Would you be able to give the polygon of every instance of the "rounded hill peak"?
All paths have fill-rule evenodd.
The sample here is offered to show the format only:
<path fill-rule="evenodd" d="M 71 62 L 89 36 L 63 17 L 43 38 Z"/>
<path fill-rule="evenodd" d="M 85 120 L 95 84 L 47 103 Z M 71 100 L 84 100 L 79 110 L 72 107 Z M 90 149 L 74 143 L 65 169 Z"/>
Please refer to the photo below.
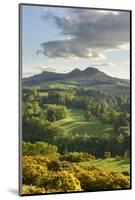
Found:
<path fill-rule="evenodd" d="M 94 72 L 98 72 L 100 71 L 96 68 L 91 67 L 87 67 L 84 71 L 85 72 L 92 72 L 90 73 Z"/>

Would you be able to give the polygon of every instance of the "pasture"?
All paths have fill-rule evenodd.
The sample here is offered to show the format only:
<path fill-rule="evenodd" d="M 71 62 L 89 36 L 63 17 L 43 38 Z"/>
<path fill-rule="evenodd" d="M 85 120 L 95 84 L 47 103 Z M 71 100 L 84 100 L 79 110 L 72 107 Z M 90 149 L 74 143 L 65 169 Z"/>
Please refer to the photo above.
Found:
<path fill-rule="evenodd" d="M 110 124 L 104 124 L 97 118 L 99 117 L 92 116 L 91 120 L 89 121 L 86 120 L 84 116 L 85 115 L 85 111 L 80 109 L 71 108 L 69 109 L 68 110 L 68 116 L 65 118 L 54 122 L 54 123 L 56 126 L 64 128 L 67 132 L 72 133 L 74 135 L 78 134 L 85 135 L 83 134 L 89 135 L 102 136 L 106 130 L 112 129 L 112 128 Z"/>

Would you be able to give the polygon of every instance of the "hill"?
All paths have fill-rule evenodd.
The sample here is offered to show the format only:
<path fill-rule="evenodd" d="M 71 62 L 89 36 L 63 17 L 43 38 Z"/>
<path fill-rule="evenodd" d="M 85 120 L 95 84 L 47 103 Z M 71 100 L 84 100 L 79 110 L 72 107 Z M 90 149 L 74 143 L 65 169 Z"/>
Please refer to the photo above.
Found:
<path fill-rule="evenodd" d="M 129 94 L 130 90 L 130 84 L 128 80 L 121 79 L 113 77 L 112 77 L 97 69 L 95 68 L 89 67 L 82 71 L 81 70 L 77 68 L 72 71 L 68 73 L 58 73 L 46 71 L 43 71 L 42 73 L 26 78 L 23 79 L 23 84 L 24 86 L 29 85 L 39 85 L 49 83 L 50 85 L 56 83 L 70 85 L 68 84 L 72 85 L 71 84 L 77 87 L 83 86 L 84 87 L 87 89 L 93 89 L 95 90 L 108 92 L 115 93 L 124 93 Z"/>

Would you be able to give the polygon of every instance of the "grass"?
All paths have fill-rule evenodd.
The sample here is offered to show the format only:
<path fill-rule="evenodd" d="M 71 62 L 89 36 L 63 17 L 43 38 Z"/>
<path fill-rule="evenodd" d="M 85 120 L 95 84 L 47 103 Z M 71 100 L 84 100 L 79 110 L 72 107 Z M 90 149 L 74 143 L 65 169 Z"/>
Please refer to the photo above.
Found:
<path fill-rule="evenodd" d="M 130 175 L 130 161 L 128 160 L 124 160 L 120 159 L 120 160 L 113 158 L 109 158 L 107 159 L 98 159 L 94 161 L 82 162 L 80 162 L 81 165 L 86 166 L 95 166 L 103 169 L 107 171 L 121 171 L 119 172 L 125 171 L 129 173 Z"/>
<path fill-rule="evenodd" d="M 68 132 L 72 133 L 73 134 L 82 134 L 80 135 L 86 134 L 90 135 L 101 136 L 104 132 L 106 130 L 111 128 L 112 127 L 108 124 L 102 124 L 102 122 L 97 118 L 99 117 L 92 116 L 92 117 L 91 121 L 86 121 L 86 119 L 84 117 L 85 111 L 80 109 L 70 108 L 72 109 L 68 109 L 68 115 L 65 119 L 59 120 L 53 123 L 56 125 L 56 126 L 64 128 Z"/>
<path fill-rule="evenodd" d="M 76 86 L 72 84 L 56 83 L 58 82 L 54 81 L 56 82 L 51 81 L 51 82 L 40 84 L 40 88 L 53 89 L 63 89 L 76 88 Z"/>
<path fill-rule="evenodd" d="M 50 82 L 42 83 L 34 85 L 25 85 L 24 88 L 26 88 L 33 89 L 31 88 L 40 89 L 63 89 L 64 90 L 72 88 L 77 88 L 77 86 L 73 84 L 67 83 L 69 84 L 64 83 L 60 83 L 56 81 L 52 81 Z"/>
<path fill-rule="evenodd" d="M 51 83 L 50 88 L 59 88 L 63 89 L 72 88 L 76 88 L 76 86 L 68 84 L 68 85 L 60 83 L 55 84 L 57 83 L 53 84 L 52 85 Z"/>
<path fill-rule="evenodd" d="M 39 94 L 41 97 L 44 96 L 48 96 L 48 92 L 39 92 Z"/>

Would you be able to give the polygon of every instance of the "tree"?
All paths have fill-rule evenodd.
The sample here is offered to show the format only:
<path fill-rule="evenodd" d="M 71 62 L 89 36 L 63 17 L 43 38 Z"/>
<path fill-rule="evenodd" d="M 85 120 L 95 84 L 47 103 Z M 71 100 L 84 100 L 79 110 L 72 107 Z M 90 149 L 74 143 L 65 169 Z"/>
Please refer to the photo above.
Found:
<path fill-rule="evenodd" d="M 106 102 L 105 101 L 101 101 L 101 111 L 100 109 L 101 114 L 106 113 L 108 108 L 108 106 Z"/>
<path fill-rule="evenodd" d="M 130 151 L 128 150 L 126 150 L 124 154 L 124 159 L 126 160 L 130 158 Z"/>
<path fill-rule="evenodd" d="M 111 158 L 111 152 L 105 152 L 104 154 L 104 158 Z"/>
<path fill-rule="evenodd" d="M 51 154 L 57 154 L 57 146 L 53 145 L 43 142 L 37 142 L 33 144 L 32 144 L 28 142 L 23 142 L 23 149 L 22 147 L 23 151 L 23 155 L 31 156 L 36 155 L 43 155 L 45 156 Z"/>
<path fill-rule="evenodd" d="M 92 115 L 90 111 L 86 111 L 84 116 L 87 121 L 90 121 L 92 117 Z"/>
<path fill-rule="evenodd" d="M 52 122 L 65 118 L 67 115 L 67 110 L 65 106 L 61 106 L 54 104 L 56 105 L 47 104 L 49 105 L 44 105 L 43 109 L 46 110 L 47 116 L 47 120 L 51 122 Z"/>
<path fill-rule="evenodd" d="M 61 105 L 65 105 L 65 94 L 61 92 L 48 92 L 48 99 L 49 103 Z"/>
<path fill-rule="evenodd" d="M 65 134 L 65 130 L 61 128 L 57 127 L 53 125 L 49 122 L 38 118 L 33 117 L 30 119 L 23 118 L 23 139 L 24 141 L 33 143 L 38 141 L 42 141 L 50 143 L 54 143 L 54 141 L 57 137 L 61 136 L 61 137 Z"/>
<path fill-rule="evenodd" d="M 93 156 L 90 154 L 83 152 L 69 152 L 71 153 L 67 153 L 61 156 L 60 159 L 66 161 L 73 162 L 77 162 L 80 163 L 78 162 L 88 161 L 95 160 L 95 156 Z"/>

